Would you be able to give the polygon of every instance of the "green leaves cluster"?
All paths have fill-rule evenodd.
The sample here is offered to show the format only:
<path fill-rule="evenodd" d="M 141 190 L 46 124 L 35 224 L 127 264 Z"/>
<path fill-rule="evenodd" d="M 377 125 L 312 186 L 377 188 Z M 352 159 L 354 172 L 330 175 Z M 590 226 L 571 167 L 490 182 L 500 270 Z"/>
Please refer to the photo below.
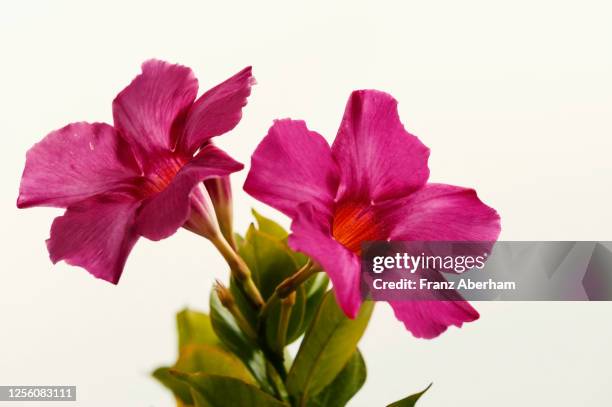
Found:
<path fill-rule="evenodd" d="M 178 358 L 174 365 L 156 369 L 152 375 L 173 393 L 179 407 L 257 406 L 268 407 L 284 406 L 321 407 L 343 406 L 359 391 L 366 379 L 366 366 L 357 345 L 367 326 L 373 309 L 373 302 L 365 302 L 358 316 L 353 320 L 347 318 L 337 304 L 333 292 L 327 291 L 328 280 L 324 273 L 317 273 L 297 288 L 286 327 L 286 340 L 280 350 L 277 342 L 281 313 L 280 301 L 272 302 L 264 318 L 252 305 L 235 282 L 230 280 L 229 290 L 238 310 L 256 333 L 256 338 L 242 330 L 233 313 L 224 307 L 215 289 L 211 293 L 209 314 L 186 309 L 177 314 L 178 345 Z M 280 283 L 290 277 L 309 260 L 303 255 L 292 251 L 287 244 L 287 232 L 276 223 L 254 212 L 258 226 L 251 225 L 244 237 L 237 236 L 237 251 L 249 267 L 254 281 L 265 300 L 269 300 Z M 303 337 L 294 361 L 283 347 Z M 414 406 L 402 400 L 393 406 Z"/>

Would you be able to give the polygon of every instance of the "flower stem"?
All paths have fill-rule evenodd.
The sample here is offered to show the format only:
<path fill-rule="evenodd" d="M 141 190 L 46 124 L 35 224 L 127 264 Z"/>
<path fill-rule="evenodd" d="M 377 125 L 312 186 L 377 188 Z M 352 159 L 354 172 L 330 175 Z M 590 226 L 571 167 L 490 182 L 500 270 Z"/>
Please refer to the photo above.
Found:
<path fill-rule="evenodd" d="M 281 304 L 279 322 L 277 331 L 276 344 L 276 350 L 283 359 L 284 359 L 283 351 L 286 344 L 289 321 L 291 316 L 292 308 L 294 306 L 296 299 L 296 294 L 297 293 L 293 292 L 285 298 L 281 299 Z"/>
<path fill-rule="evenodd" d="M 233 233 L 230 233 L 229 236 L 225 236 L 225 237 L 228 242 L 230 246 L 235 252 L 237 249 L 237 243 L 235 237 Z"/>
<path fill-rule="evenodd" d="M 211 241 L 226 260 L 231 270 L 232 274 L 240 284 L 243 290 L 256 308 L 259 309 L 264 305 L 264 301 L 258 289 L 254 283 L 251 276 L 251 272 L 246 264 L 240 256 L 236 252 L 222 235 L 218 234 L 210 238 Z"/>
<path fill-rule="evenodd" d="M 275 290 L 275 294 L 281 299 L 288 297 L 292 293 L 302 284 L 318 271 L 320 271 L 314 267 L 314 263 L 309 259 L 304 266 L 295 273 L 283 281 L 277 286 Z"/>
<path fill-rule="evenodd" d="M 260 312 L 260 318 L 264 318 L 274 303 L 285 298 L 295 291 L 298 287 L 318 271 L 320 271 L 318 267 L 315 267 L 313 262 L 309 259 L 305 265 L 303 266 L 295 273 L 281 282 L 276 288 L 272 295 L 268 299 L 261 309 Z"/>

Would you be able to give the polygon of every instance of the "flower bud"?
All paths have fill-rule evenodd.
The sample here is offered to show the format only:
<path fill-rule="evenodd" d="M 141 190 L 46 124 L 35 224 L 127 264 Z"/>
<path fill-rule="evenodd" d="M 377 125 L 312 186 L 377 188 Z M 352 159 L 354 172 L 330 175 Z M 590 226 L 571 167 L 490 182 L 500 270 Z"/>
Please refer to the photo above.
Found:
<path fill-rule="evenodd" d="M 233 211 L 231 185 L 229 176 L 222 176 L 224 177 L 213 178 L 203 181 L 215 210 L 216 218 L 220 228 L 220 231 L 234 249 L 236 246 L 233 231 Z"/>
<path fill-rule="evenodd" d="M 235 300 L 229 289 L 218 280 L 215 281 L 214 289 L 221 303 L 232 315 L 235 321 L 244 334 L 253 341 L 257 341 L 257 334 L 236 305 Z"/>
<path fill-rule="evenodd" d="M 219 232 L 219 227 L 215 218 L 214 213 L 213 205 L 208 193 L 202 185 L 200 185 L 193 190 L 190 196 L 190 216 L 183 226 L 187 229 L 195 233 L 211 240 L 218 236 Z"/>
<path fill-rule="evenodd" d="M 214 289 L 222 305 L 229 310 L 230 310 L 234 307 L 235 303 L 233 296 L 227 287 L 222 284 L 219 280 L 215 280 Z"/>

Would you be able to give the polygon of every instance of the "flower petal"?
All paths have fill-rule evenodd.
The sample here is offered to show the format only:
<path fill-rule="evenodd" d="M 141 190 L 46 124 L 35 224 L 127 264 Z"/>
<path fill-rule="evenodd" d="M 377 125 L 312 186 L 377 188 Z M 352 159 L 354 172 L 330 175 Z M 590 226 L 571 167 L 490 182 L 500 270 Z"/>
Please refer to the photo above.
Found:
<path fill-rule="evenodd" d="M 478 197 L 475 191 L 471 189 L 442 184 L 429 184 L 403 199 L 384 204 L 380 208 L 379 215 L 386 217 L 385 224 L 395 225 L 390 234 L 390 240 L 421 241 L 458 241 L 491 242 L 496 240 L 501 230 L 500 217 L 494 209 L 484 204 Z"/>
<path fill-rule="evenodd" d="M 443 184 L 428 184 L 407 197 L 382 204 L 378 210 L 379 218 L 384 219 L 384 223 L 391 227 L 390 240 L 419 241 L 472 241 L 485 243 L 495 241 L 500 233 L 500 220 L 496 211 L 481 202 L 474 190 Z M 451 325 L 461 327 L 462 323 L 478 319 L 478 314 L 467 301 L 445 301 L 439 298 L 435 301 L 427 301 L 427 295 L 436 300 L 435 293 L 424 291 L 425 297 L 420 300 L 406 301 L 390 301 L 396 316 L 416 337 L 433 338 L 445 331 Z M 428 280 L 445 278 L 438 272 L 428 276 Z M 447 299 L 457 299 L 457 297 L 448 297 Z"/>
<path fill-rule="evenodd" d="M 102 123 L 87 123 L 81 122 L 68 125 L 47 135 L 42 141 L 34 145 L 27 153 L 25 167 L 21 181 L 17 206 L 21 208 L 35 206 L 44 206 L 65 207 L 84 199 L 104 192 L 130 187 L 140 171 L 128 146 L 110 125 Z"/>
<path fill-rule="evenodd" d="M 321 265 L 332 281 L 336 297 L 340 306 L 348 317 L 353 318 L 357 315 L 362 301 L 360 293 L 360 262 L 358 256 L 348 250 L 332 238 L 330 230 L 330 220 L 328 216 L 316 210 L 314 206 L 308 203 L 302 203 L 298 208 L 291 226 L 292 233 L 289 238 L 288 243 L 293 249 L 307 254 Z"/>
<path fill-rule="evenodd" d="M 176 142 L 176 135 L 173 134 L 174 126 L 181 121 L 197 95 L 198 85 L 197 80 L 189 68 L 179 65 L 173 65 L 163 61 L 155 60 L 150 60 L 142 64 L 142 72 L 124 90 L 119 93 L 113 102 L 113 114 L 115 126 L 130 144 L 142 166 L 146 171 L 148 162 L 160 151 L 168 151 L 173 149 Z"/>
<path fill-rule="evenodd" d="M 405 195 L 421 187 L 428 180 L 429 172 L 427 164 L 429 149 L 416 137 L 406 131 L 400 121 L 397 109 L 397 102 L 391 95 L 375 90 L 353 91 L 350 97 L 336 138 L 332 147 L 333 157 L 339 165 L 341 173 L 339 199 L 367 198 L 376 202 Z"/>
<path fill-rule="evenodd" d="M 436 337 L 445 331 L 451 325 L 461 327 L 464 322 L 471 322 L 480 318 L 478 313 L 467 301 L 390 301 L 389 303 L 393 309 L 395 315 L 415 337 L 429 339 Z"/>
<path fill-rule="evenodd" d="M 321 135 L 308 129 L 303 121 L 286 119 L 275 121 L 273 125 L 252 156 L 251 167 L 243 189 L 255 198 L 293 217 L 299 204 L 303 202 L 310 202 L 320 211 L 327 212 L 331 210 L 337 187 L 337 169 L 332 159 L 329 146 Z"/>
<path fill-rule="evenodd" d="M 466 302 L 457 290 L 434 290 L 420 289 L 401 292 L 394 290 L 371 291 L 372 298 L 379 301 L 384 299 L 388 301 L 395 313 L 397 319 L 404 323 L 405 327 L 416 337 L 429 339 L 439 335 L 452 325 L 461 327 L 463 322 L 469 322 L 479 318 L 478 313 Z M 429 282 L 445 284 L 447 280 L 442 273 L 430 268 L 419 267 L 414 273 L 407 276 L 404 269 L 392 268 L 385 271 L 385 279 L 389 281 L 401 281 L 407 277 L 412 282 L 418 285 L 420 281 L 425 280 Z M 420 243 L 406 242 L 405 251 L 419 250 Z M 366 274 L 364 279 L 371 280 L 365 285 L 372 286 L 371 276 Z"/>
<path fill-rule="evenodd" d="M 144 203 L 137 217 L 136 226 L 138 232 L 143 236 L 153 240 L 163 239 L 175 233 L 177 229 L 181 227 L 189 217 L 191 209 L 190 194 L 200 181 L 213 177 L 224 176 L 242 169 L 243 165 L 235 161 L 224 152 L 213 145 L 208 144 L 189 162 L 178 172 L 166 189 L 155 195 Z"/>
<path fill-rule="evenodd" d="M 80 202 L 69 207 L 63 216 L 57 217 L 52 224 L 50 237 L 47 241 L 47 245 L 53 264 L 63 259 L 69 264 L 82 267 L 94 276 L 116 284 L 121 276 L 127 257 L 138 238 L 133 228 L 135 213 L 140 203 L 125 195 L 113 194 L 111 195 L 100 195 Z"/>
<path fill-rule="evenodd" d="M 186 120 L 183 134 L 179 142 L 179 148 L 191 155 L 209 139 L 227 132 L 234 128 L 242 118 L 242 109 L 247 103 L 247 99 L 251 92 L 251 87 L 255 82 L 251 72 L 251 67 L 247 67 L 222 83 L 209 90 L 197 99 L 189 111 Z"/>

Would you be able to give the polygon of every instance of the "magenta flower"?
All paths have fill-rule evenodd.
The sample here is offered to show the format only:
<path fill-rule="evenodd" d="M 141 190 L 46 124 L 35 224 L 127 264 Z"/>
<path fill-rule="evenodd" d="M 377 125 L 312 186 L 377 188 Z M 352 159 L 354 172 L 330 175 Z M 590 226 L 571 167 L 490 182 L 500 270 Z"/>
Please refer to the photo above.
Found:
<path fill-rule="evenodd" d="M 405 130 L 398 116 L 396 100 L 388 94 L 372 90 L 354 91 L 348 102 L 337 136 L 331 149 L 322 136 L 308 129 L 303 121 L 277 120 L 252 156 L 252 166 L 244 187 L 249 194 L 292 217 L 292 234 L 288 241 L 293 249 L 306 253 L 320 264 L 332 280 L 337 300 L 347 316 L 353 318 L 361 307 L 359 247 L 363 241 L 383 240 L 428 241 L 434 240 L 475 241 L 495 241 L 500 231 L 499 217 L 495 210 L 481 203 L 474 190 L 448 185 L 427 183 L 429 149 Z M 449 325 L 458 326 L 478 318 L 478 313 L 465 301 L 395 301 L 390 303 L 396 316 L 416 337 L 433 338 L 446 330 Z"/>
<path fill-rule="evenodd" d="M 217 177 L 224 177 L 244 167 L 211 143 L 210 139 L 234 128 L 240 120 L 253 80 L 250 66 L 197 98 L 198 83 L 190 68 L 151 59 L 142 65 L 142 72 L 115 99 L 112 106 L 114 126 L 104 123 L 73 123 L 51 133 L 28 151 L 17 203 L 17 207 L 46 206 L 66 208 L 64 215 L 54 219 L 47 245 L 53 264 L 61 260 L 86 269 L 95 276 L 113 283 L 118 282 L 128 255 L 140 236 L 155 240 L 166 238 L 182 226 L 207 237 L 218 233 L 218 226 L 202 181 Z"/>

